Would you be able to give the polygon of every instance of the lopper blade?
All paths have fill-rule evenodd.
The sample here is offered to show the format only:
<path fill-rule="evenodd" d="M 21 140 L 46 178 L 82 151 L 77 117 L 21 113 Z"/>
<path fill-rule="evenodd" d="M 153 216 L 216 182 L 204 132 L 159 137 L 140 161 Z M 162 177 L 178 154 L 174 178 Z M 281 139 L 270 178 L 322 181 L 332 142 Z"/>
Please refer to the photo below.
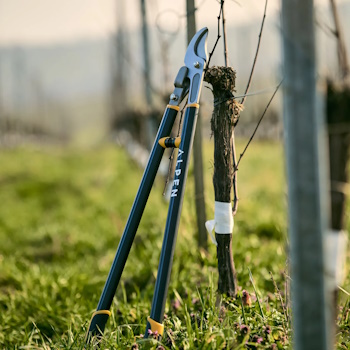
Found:
<path fill-rule="evenodd" d="M 208 28 L 204 27 L 195 34 L 191 40 L 186 51 L 185 58 L 185 63 L 189 68 L 190 64 L 200 58 L 205 62 L 206 62 L 208 54 L 207 51 L 207 46 Z"/>
<path fill-rule="evenodd" d="M 189 104 L 197 103 L 198 105 L 204 74 L 204 69 L 206 65 L 207 57 L 207 45 L 208 29 L 205 27 L 198 31 L 194 36 L 189 44 L 184 58 L 185 66 L 181 67 L 175 80 L 175 88 L 170 97 L 169 105 L 178 106 L 187 94 L 189 94 L 188 99 Z"/>
<path fill-rule="evenodd" d="M 200 94 L 204 75 L 204 70 L 206 63 L 208 55 L 207 50 L 207 45 L 208 29 L 205 27 L 198 31 L 194 36 L 189 44 L 186 52 L 184 61 L 186 66 L 188 69 L 188 77 L 190 81 L 188 103 L 191 104 L 195 103 L 199 103 Z"/>

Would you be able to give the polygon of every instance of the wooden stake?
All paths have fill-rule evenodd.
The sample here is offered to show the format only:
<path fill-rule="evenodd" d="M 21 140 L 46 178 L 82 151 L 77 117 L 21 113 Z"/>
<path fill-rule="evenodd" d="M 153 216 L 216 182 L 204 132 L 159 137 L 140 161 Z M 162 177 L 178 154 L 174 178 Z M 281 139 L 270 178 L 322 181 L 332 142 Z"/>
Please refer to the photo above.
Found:
<path fill-rule="evenodd" d="M 327 227 L 327 191 L 326 164 L 327 158 L 325 141 L 322 134 L 324 120 L 321 108 L 317 109 L 316 88 L 316 57 L 314 27 L 314 6 L 312 1 L 294 0 L 296 1 L 283 0 L 281 12 L 282 23 L 284 70 L 284 121 L 288 190 L 291 276 L 294 340 L 293 350 L 325 350 L 331 349 L 332 324 L 330 322 L 330 301 L 325 289 L 323 241 Z"/>
<path fill-rule="evenodd" d="M 214 172 L 213 181 L 215 196 L 215 201 L 229 203 L 231 202 L 231 194 L 234 172 L 232 160 L 232 139 L 234 124 L 238 117 L 239 111 L 234 100 L 229 98 L 231 97 L 235 87 L 236 72 L 230 67 L 212 67 L 207 70 L 204 80 L 212 85 L 214 98 L 214 108 L 211 121 L 211 127 L 214 138 Z M 232 232 L 227 232 L 227 234 L 216 234 L 219 278 L 218 289 L 221 294 L 226 294 L 230 296 L 235 296 L 237 292 L 237 278 L 233 260 L 232 247 Z"/>
<path fill-rule="evenodd" d="M 203 171 L 202 142 L 202 123 L 200 115 L 197 120 L 197 124 L 196 129 L 193 146 L 194 175 L 195 185 L 195 196 L 196 214 L 198 233 L 198 246 L 203 249 L 207 251 L 207 233 L 205 228 L 206 216 L 205 208 L 204 187 Z M 195 13 L 196 10 L 194 0 L 187 0 L 186 4 L 187 6 L 187 38 L 189 43 L 196 32 Z"/>

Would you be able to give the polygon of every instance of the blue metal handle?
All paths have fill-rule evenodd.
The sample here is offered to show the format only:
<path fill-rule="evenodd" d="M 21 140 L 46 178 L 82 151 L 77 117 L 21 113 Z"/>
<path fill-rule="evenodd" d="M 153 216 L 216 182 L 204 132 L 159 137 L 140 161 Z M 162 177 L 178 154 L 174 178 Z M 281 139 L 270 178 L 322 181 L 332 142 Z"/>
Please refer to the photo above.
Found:
<path fill-rule="evenodd" d="M 150 318 L 152 322 L 147 322 L 145 337 L 148 337 L 148 329 L 154 330 L 152 326 L 154 324 L 157 326 L 162 323 L 170 278 L 173 259 L 182 206 L 183 201 L 185 184 L 189 167 L 190 157 L 198 114 L 198 104 L 192 104 L 187 107 L 185 114 L 184 122 L 177 160 L 169 207 L 162 248 L 161 253 L 151 311 Z"/>
<path fill-rule="evenodd" d="M 110 308 L 128 256 L 147 201 L 165 149 L 159 145 L 159 139 L 169 136 L 179 109 L 179 107 L 168 105 L 163 116 L 150 156 L 148 163 L 145 170 L 135 199 L 130 213 L 112 265 L 96 310 L 92 317 L 88 332 L 88 336 L 95 335 L 102 335 L 109 315 L 108 312 Z"/>

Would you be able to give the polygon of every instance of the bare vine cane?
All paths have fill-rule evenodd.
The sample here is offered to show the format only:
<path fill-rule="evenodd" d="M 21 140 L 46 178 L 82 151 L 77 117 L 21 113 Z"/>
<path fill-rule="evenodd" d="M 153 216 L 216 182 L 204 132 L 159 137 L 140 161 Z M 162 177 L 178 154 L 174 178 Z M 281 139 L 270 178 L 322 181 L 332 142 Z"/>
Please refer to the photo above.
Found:
<path fill-rule="evenodd" d="M 232 132 L 240 111 L 240 105 L 234 100 L 230 98 L 235 90 L 235 85 L 236 73 L 232 67 L 217 67 L 215 66 L 207 69 L 204 80 L 213 86 L 212 90 L 214 97 L 214 108 L 211 121 L 211 128 L 214 138 L 214 170 L 213 181 L 215 196 L 215 237 L 217 245 L 218 266 L 219 276 L 218 289 L 221 294 L 225 294 L 229 296 L 235 296 L 237 292 L 237 280 L 231 245 L 232 241 L 232 235 L 233 223 L 231 203 L 231 192 L 233 180 L 234 168 L 232 153 Z"/>
<path fill-rule="evenodd" d="M 268 0 L 265 0 L 264 12 L 263 16 L 260 30 L 259 34 L 257 47 L 252 67 L 250 74 L 244 94 L 243 98 L 242 98 L 240 103 L 243 108 L 243 106 L 246 98 L 249 91 L 253 76 L 258 56 L 259 53 L 262 36 L 266 15 Z M 232 152 L 234 167 L 235 171 L 233 177 L 233 204 L 232 213 L 234 217 L 236 213 L 238 206 L 238 200 L 237 177 L 238 162 L 237 161 L 235 148 L 235 144 L 233 141 L 232 146 Z M 239 115 L 235 122 L 234 126 L 236 126 L 239 120 Z M 233 137 L 234 139 L 234 134 Z"/>

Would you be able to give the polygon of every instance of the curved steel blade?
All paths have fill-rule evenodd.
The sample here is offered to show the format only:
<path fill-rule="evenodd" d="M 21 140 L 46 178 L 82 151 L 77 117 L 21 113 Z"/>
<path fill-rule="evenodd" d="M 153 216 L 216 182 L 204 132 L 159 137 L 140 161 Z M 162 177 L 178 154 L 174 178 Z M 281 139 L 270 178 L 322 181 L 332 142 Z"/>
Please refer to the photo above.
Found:
<path fill-rule="evenodd" d="M 198 103 L 200 95 L 203 78 L 203 74 L 208 55 L 207 52 L 207 43 L 208 29 L 205 27 L 198 31 L 191 40 L 186 51 L 185 58 L 184 57 L 185 66 L 180 68 L 179 72 L 175 80 L 175 88 L 172 94 L 171 93 L 169 104 L 174 106 L 178 106 L 187 94 L 189 94 L 188 103 Z"/>
<path fill-rule="evenodd" d="M 199 99 L 202 85 L 203 78 L 203 74 L 208 55 L 207 52 L 207 46 L 208 28 L 205 27 L 198 31 L 194 36 L 189 44 L 186 52 L 184 61 L 187 68 L 188 68 L 188 72 L 187 76 L 190 81 L 189 91 L 188 104 L 195 103 L 199 103 Z"/>
<path fill-rule="evenodd" d="M 191 40 L 186 51 L 185 57 L 184 61 L 188 67 L 187 62 L 193 61 L 197 58 L 202 58 L 205 62 L 207 59 L 207 44 L 208 28 L 204 27 L 195 34 Z"/>

